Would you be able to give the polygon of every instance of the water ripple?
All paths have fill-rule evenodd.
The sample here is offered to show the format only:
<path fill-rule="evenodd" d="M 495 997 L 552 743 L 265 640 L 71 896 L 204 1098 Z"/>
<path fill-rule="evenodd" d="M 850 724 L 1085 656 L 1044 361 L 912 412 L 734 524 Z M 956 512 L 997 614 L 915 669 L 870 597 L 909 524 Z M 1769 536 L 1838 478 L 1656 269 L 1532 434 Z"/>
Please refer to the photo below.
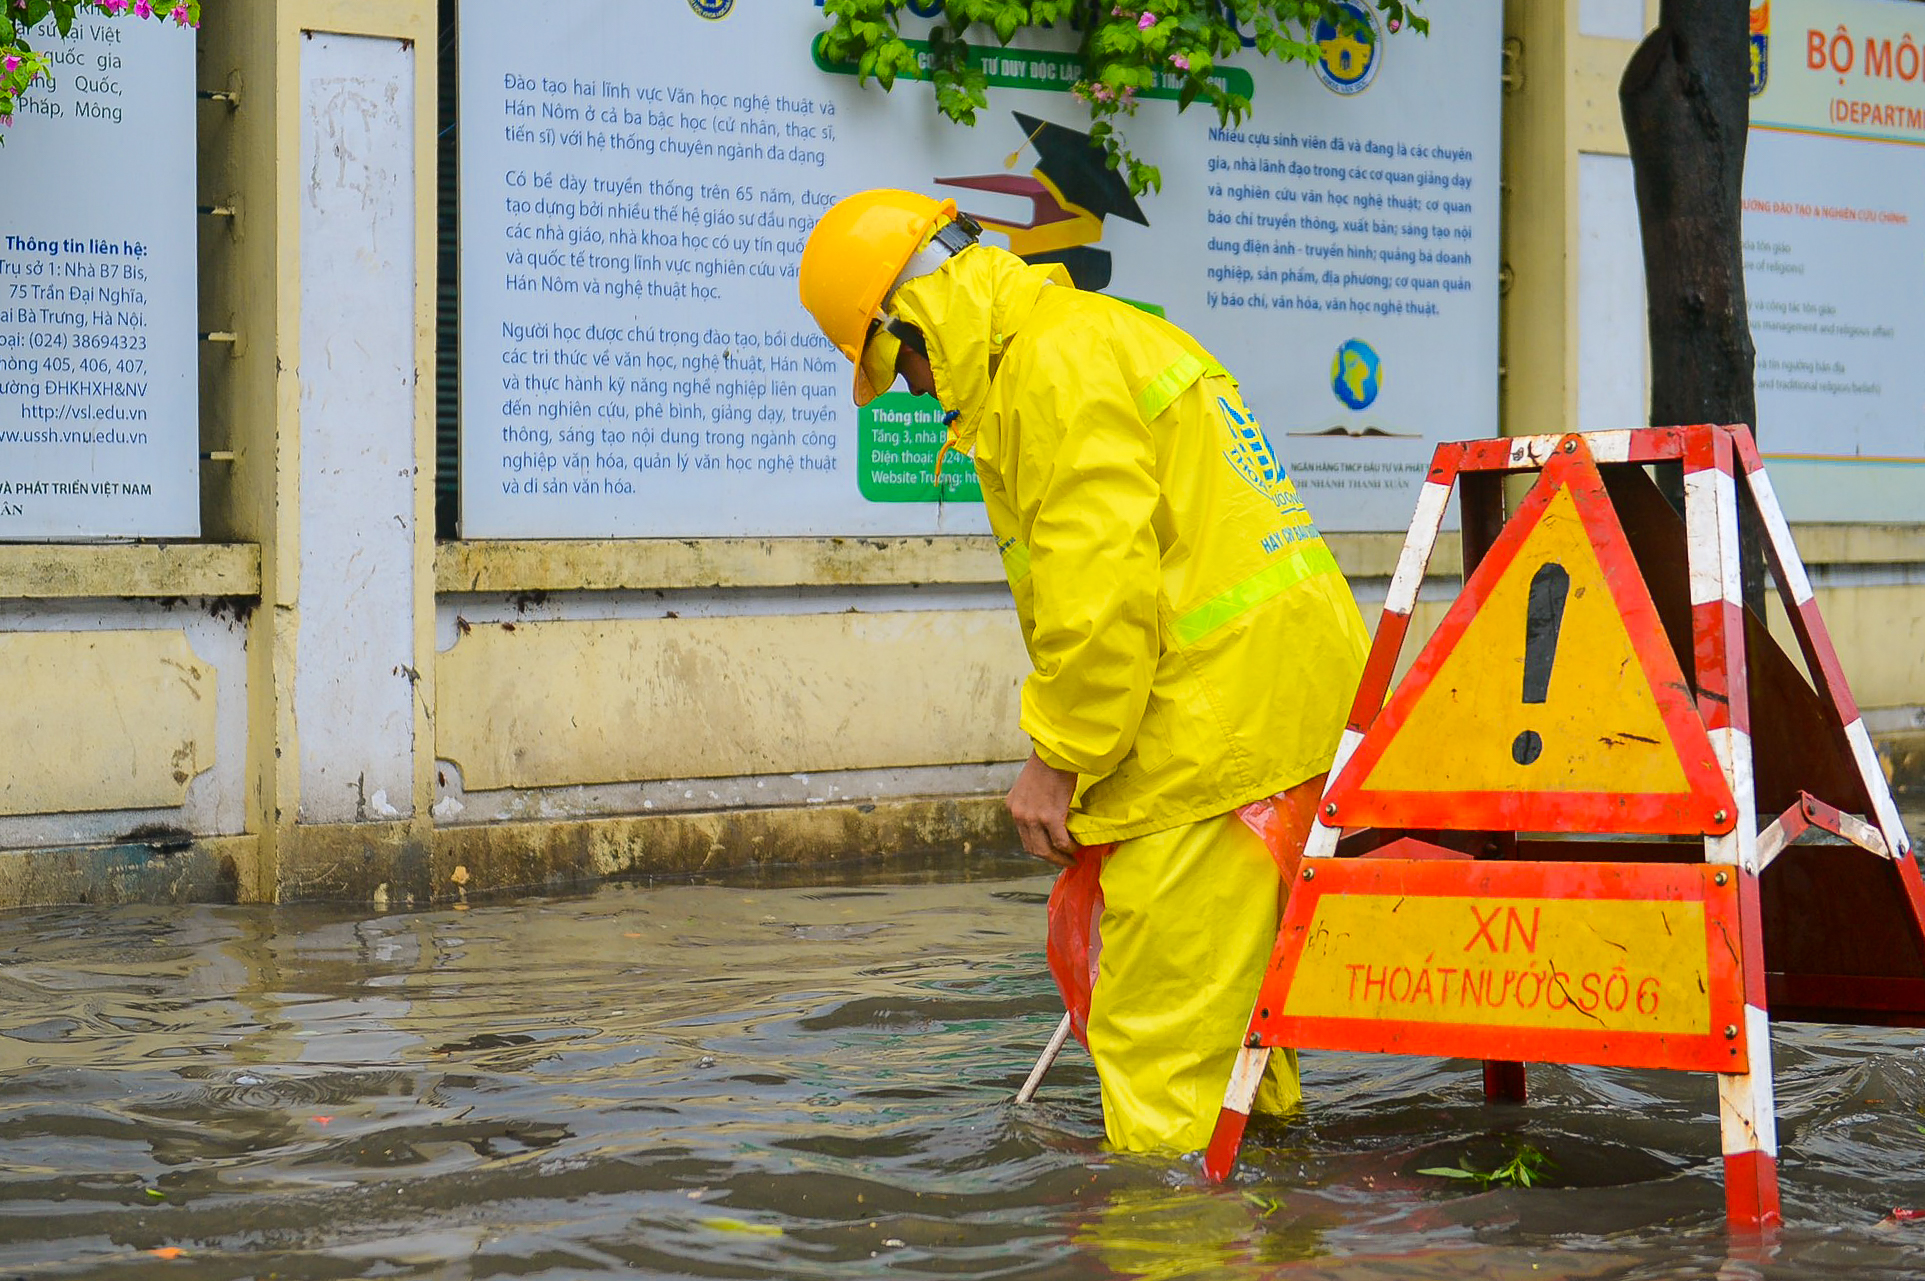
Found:
<path fill-rule="evenodd" d="M 317 909 L 143 908 L 22 912 L 0 922 L 0 1264 L 9 1276 L 146 1275 L 150 1249 L 182 1248 L 195 1277 L 518 1276 L 1172 1278 L 1624 1278 L 1905 1277 L 1925 1273 L 1925 1226 L 1885 1221 L 1893 1206 L 1925 1206 L 1925 1056 L 1907 1031 L 1785 1027 L 1775 1037 L 1789 1228 L 1774 1253 L 1749 1257 L 1725 1238 L 1714 1088 L 1707 1076 L 1534 1066 L 1529 1107 L 1487 1108 L 1474 1063 L 1306 1053 L 1307 1109 L 1285 1122 L 1259 1122 L 1231 1186 L 1200 1187 L 1192 1163 L 1107 1154 L 1088 1057 L 1072 1048 L 1033 1105 L 1008 1102 L 1060 1011 L 1038 955 L 1047 881 L 1005 861 L 982 860 L 947 873 L 935 866 L 892 882 L 840 872 L 834 885 L 774 874 L 732 884 L 611 887 L 584 897 L 367 919 Z M 1526 1141 L 1557 1162 L 1549 1187 L 1467 1193 L 1417 1171 L 1438 1164 L 1492 1164 Z"/>

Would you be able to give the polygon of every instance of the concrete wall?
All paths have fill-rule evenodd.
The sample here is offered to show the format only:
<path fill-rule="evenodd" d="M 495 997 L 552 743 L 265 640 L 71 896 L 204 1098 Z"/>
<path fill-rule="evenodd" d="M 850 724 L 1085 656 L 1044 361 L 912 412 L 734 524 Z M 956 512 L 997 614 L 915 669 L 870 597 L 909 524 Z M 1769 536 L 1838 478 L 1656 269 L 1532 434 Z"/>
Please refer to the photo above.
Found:
<path fill-rule="evenodd" d="M 238 335 L 203 350 L 204 543 L 166 546 L 0 546 L 0 668 L 16 675 L 0 719 L 0 903 L 180 898 L 349 899 L 395 905 L 614 874 L 675 874 L 760 862 L 800 862 L 1011 841 L 998 802 L 1026 748 L 1014 722 L 1025 661 L 992 545 L 979 538 L 440 543 L 433 541 L 436 6 L 428 0 L 265 0 L 210 9 L 201 44 L 200 134 L 201 201 L 236 212 L 202 220 L 202 328 Z M 1622 265 L 1623 147 L 1615 80 L 1652 8 L 1636 0 L 1508 0 L 1503 420 L 1510 433 L 1620 424 L 1644 393 L 1618 356 L 1642 343 Z M 1925 526 L 1823 525 L 1796 530 L 1860 702 L 1905 763 L 1925 705 Z M 1334 536 L 1334 548 L 1373 623 L 1403 539 L 1389 534 Z M 1446 538 L 1423 593 L 1406 664 L 1458 586 L 1456 540 Z"/>

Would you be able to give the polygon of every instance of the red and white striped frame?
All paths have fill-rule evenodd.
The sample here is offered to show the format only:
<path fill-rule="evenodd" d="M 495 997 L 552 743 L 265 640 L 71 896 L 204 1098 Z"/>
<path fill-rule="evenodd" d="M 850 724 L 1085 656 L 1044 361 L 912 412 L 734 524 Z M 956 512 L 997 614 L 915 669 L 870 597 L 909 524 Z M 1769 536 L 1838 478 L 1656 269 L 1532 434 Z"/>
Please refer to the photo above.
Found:
<path fill-rule="evenodd" d="M 1780 1221 L 1775 1115 L 1758 875 L 1760 866 L 1746 661 L 1738 503 L 1740 482 L 1751 492 L 1765 530 L 1773 570 L 1784 591 L 1790 620 L 1823 703 L 1843 727 L 1880 831 L 1918 910 L 1925 911 L 1925 895 L 1897 809 L 1819 613 L 1811 586 L 1747 428 L 1702 426 L 1585 434 L 1591 452 L 1599 463 L 1683 461 L 1685 474 L 1687 549 L 1699 710 L 1735 802 L 1732 831 L 1706 839 L 1706 860 L 1737 878 L 1745 1008 L 1742 1026 L 1725 1030 L 1734 1041 L 1742 1035 L 1746 1070 L 1718 1078 L 1729 1222 L 1739 1229 L 1767 1229 Z M 1549 434 L 1439 446 L 1385 601 L 1384 613 L 1329 778 L 1334 782 L 1350 761 L 1388 694 L 1422 581 L 1458 474 L 1539 470 L 1566 436 Z M 1221 1181 L 1232 1167 L 1270 1051 L 1246 1035 L 1204 1163 L 1207 1177 Z M 1305 859 L 1334 857 L 1342 829 L 1317 822 L 1311 832 Z"/>
<path fill-rule="evenodd" d="M 1873 815 L 1891 857 L 1901 861 L 1909 855 L 1911 846 L 1868 731 L 1853 698 L 1815 600 L 1815 594 L 1762 461 L 1748 430 L 1741 427 L 1731 430 L 1747 486 L 1762 520 L 1773 573 L 1782 589 L 1787 614 L 1822 702 L 1844 728 L 1854 763 L 1873 806 Z"/>
<path fill-rule="evenodd" d="M 1750 731 L 1734 441 L 1727 428 L 1697 429 L 1687 434 L 1684 461 L 1687 549 L 1699 709 L 1736 804 L 1735 825 L 1726 835 L 1705 837 L 1706 862 L 1727 867 L 1737 879 L 1746 1025 L 1727 1034 L 1744 1036 L 1746 1071 L 1718 1076 L 1728 1222 L 1736 1228 L 1762 1230 L 1781 1220 L 1776 1168 L 1777 1148 L 1769 1021 L 1766 1009 L 1752 746 Z"/>

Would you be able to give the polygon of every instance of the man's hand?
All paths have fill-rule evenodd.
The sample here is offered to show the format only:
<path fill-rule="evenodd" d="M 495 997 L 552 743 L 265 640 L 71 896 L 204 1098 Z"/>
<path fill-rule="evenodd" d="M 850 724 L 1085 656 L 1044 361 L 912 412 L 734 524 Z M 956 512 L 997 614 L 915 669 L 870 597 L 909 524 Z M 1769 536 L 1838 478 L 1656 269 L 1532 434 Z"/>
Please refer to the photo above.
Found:
<path fill-rule="evenodd" d="M 1052 768 L 1033 751 L 1006 799 L 1006 805 L 1014 821 L 1025 849 L 1030 855 L 1061 867 L 1068 867 L 1078 846 L 1067 830 L 1066 818 L 1078 779 L 1077 773 Z"/>

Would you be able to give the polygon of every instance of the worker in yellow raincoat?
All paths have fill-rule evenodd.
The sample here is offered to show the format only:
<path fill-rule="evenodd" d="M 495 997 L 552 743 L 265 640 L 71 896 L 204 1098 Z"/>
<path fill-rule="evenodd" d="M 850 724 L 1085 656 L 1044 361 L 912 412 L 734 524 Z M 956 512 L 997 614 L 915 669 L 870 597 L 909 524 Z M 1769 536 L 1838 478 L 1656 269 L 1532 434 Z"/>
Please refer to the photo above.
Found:
<path fill-rule="evenodd" d="M 1333 757 L 1369 641 L 1349 588 L 1232 377 L 1177 326 L 1111 298 L 1076 290 L 1060 267 L 1036 266 L 976 240 L 976 227 L 952 203 L 885 189 L 849 197 L 826 212 L 809 238 L 800 265 L 801 300 L 855 368 L 854 398 L 864 404 L 898 378 L 951 411 L 948 446 L 972 454 L 1034 669 L 1022 689 L 1021 722 L 1034 747 L 1006 802 L 1029 853 L 1067 868 L 1080 853 L 1100 881 L 1100 939 L 1084 1037 L 1098 1069 L 1108 1140 L 1120 1150 L 1195 1150 L 1207 1144 L 1278 927 L 1282 880 L 1271 852 L 1236 812 L 1271 797 L 1312 793 Z M 1276 1054 L 1258 1108 L 1279 1111 L 1299 1098 L 1294 1057 Z"/>

